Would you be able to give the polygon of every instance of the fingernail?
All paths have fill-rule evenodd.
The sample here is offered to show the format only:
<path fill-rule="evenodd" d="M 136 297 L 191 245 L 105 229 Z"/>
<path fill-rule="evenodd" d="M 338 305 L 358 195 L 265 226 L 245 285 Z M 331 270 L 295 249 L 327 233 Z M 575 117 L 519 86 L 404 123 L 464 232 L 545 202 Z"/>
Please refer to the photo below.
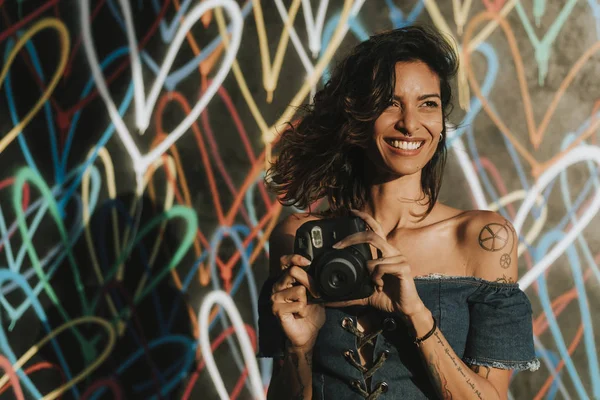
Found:
<path fill-rule="evenodd" d="M 309 259 L 303 258 L 301 259 L 301 263 L 303 266 L 307 266 L 311 264 L 311 261 L 307 260 Z"/>
<path fill-rule="evenodd" d="M 337 249 L 341 247 L 341 242 L 338 242 L 336 243 L 331 247 Z"/>

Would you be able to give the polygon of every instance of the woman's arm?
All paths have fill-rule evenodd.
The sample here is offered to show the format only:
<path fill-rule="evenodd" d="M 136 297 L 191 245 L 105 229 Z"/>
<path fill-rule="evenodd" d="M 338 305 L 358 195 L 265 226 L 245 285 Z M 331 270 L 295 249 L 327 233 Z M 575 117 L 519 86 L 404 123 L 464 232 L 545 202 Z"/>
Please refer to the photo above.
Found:
<path fill-rule="evenodd" d="M 294 350 L 287 346 L 285 353 L 285 357 L 281 360 L 274 362 L 273 374 L 267 395 L 268 400 L 272 399 L 276 400 L 281 399 L 293 399 L 300 400 L 312 398 L 312 349 L 304 350 L 298 349 Z"/>
<path fill-rule="evenodd" d="M 432 336 L 420 344 L 422 355 L 432 379 L 442 399 L 507 399 L 511 370 L 465 364 L 455 353 L 440 330 L 436 329 Z M 518 238 L 511 224 L 495 212 L 476 212 L 467 223 L 463 246 L 470 260 L 469 270 L 472 275 L 489 281 L 496 281 L 502 283 L 515 283 L 518 277 Z M 426 309 L 424 311 L 409 317 L 414 327 L 417 337 L 421 337 L 429 332 L 433 325 L 433 319 L 430 311 Z"/>
<path fill-rule="evenodd" d="M 510 371 L 487 367 L 468 366 L 456 354 L 440 330 L 436 329 L 433 335 L 420 344 L 421 354 L 429 372 L 431 380 L 442 399 L 507 399 Z M 428 333 L 432 327 L 434 322 L 430 311 L 426 309 L 419 313 L 408 318 L 413 324 L 417 338 L 422 337 Z"/>
<path fill-rule="evenodd" d="M 267 399 L 312 399 L 312 345 L 305 348 L 294 348 L 287 339 L 283 359 L 274 359 L 272 376 L 267 395 Z M 281 257 L 293 253 L 293 243 L 296 230 L 302 223 L 315 218 L 303 215 L 291 215 L 278 224 L 273 231 L 270 237 L 270 275 L 273 279 L 281 274 Z"/>

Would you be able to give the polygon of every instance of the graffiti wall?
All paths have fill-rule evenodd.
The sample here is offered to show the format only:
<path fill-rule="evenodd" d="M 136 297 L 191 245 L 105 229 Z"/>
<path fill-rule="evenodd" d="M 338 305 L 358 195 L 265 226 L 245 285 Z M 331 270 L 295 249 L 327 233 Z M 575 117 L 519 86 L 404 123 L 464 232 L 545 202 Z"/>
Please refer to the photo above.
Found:
<path fill-rule="evenodd" d="M 600 121 L 600 3 L 596 0 L 442 0 L 194 0 L 0 0 L 0 325 L 0 399 L 260 399 L 269 383 L 271 360 L 256 359 L 257 293 L 267 275 L 269 236 L 276 222 L 288 213 L 264 187 L 263 180 L 280 124 L 294 119 L 294 106 L 307 102 L 328 77 L 330 68 L 347 50 L 377 31 L 418 23 L 432 24 L 454 37 L 461 56 L 449 147 L 449 161 L 440 200 L 454 207 L 497 210 L 514 224 L 520 235 L 520 284 L 533 303 L 536 352 L 543 364 L 539 371 L 513 374 L 510 393 L 512 399 L 600 398 L 599 328 L 600 322 L 600 235 L 597 230 L 600 201 L 600 149 L 597 145 Z"/>

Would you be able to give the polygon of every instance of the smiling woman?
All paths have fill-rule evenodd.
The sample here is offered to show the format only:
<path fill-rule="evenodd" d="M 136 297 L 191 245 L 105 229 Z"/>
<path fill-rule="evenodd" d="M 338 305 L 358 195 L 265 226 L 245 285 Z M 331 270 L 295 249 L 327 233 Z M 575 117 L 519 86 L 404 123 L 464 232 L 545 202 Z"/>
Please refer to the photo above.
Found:
<path fill-rule="evenodd" d="M 418 27 L 407 29 L 393 30 L 381 33 L 358 45 L 336 66 L 331 78 L 315 96 L 312 104 L 302 106 L 304 114 L 299 124 L 283 132 L 278 143 L 279 157 L 266 177 L 270 185 L 281 197 L 282 204 L 305 208 L 316 200 L 325 197 L 330 205 L 330 214 L 342 215 L 351 207 L 361 209 L 367 202 L 368 177 L 372 174 L 370 163 L 365 164 L 365 150 L 373 157 L 380 157 L 373 148 L 373 134 L 377 135 L 386 129 L 388 138 L 397 138 L 405 141 L 427 139 L 425 132 L 430 130 L 436 134 L 438 146 L 430 147 L 436 141 L 429 141 L 429 150 L 420 159 L 422 200 L 431 199 L 427 212 L 431 211 L 437 199 L 446 158 L 445 137 L 445 119 L 452 110 L 451 101 L 452 95 L 450 82 L 458 68 L 458 59 L 451 44 L 434 30 Z M 411 138 L 413 126 L 418 121 L 424 128 Z M 321 183 L 306 186 L 306 182 Z M 374 164 L 382 167 L 380 160 Z M 400 129 L 392 133 L 391 128 Z M 368 170 L 361 174 L 365 166 Z"/>
<path fill-rule="evenodd" d="M 367 153 L 373 164 L 379 167 L 382 173 L 387 173 L 391 175 L 409 175 L 418 171 L 428 162 L 439 149 L 443 135 L 444 126 L 440 90 L 440 80 L 438 76 L 426 63 L 420 61 L 396 62 L 395 69 L 395 87 L 393 97 L 389 105 L 374 122 L 373 129 L 374 144 Z"/>
<path fill-rule="evenodd" d="M 288 216 L 272 231 L 270 253 L 270 279 L 264 284 L 259 302 L 259 356 L 277 358 L 268 398 L 367 399 L 386 398 L 507 399 L 510 370 L 537 369 L 539 364 L 534 353 L 530 302 L 516 284 L 518 238 L 511 224 L 495 212 L 459 210 L 437 202 L 446 155 L 445 132 L 451 97 L 450 81 L 457 70 L 457 57 L 451 44 L 436 31 L 421 27 L 408 27 L 377 34 L 359 45 L 337 67 L 328 83 L 315 95 L 313 106 L 306 106 L 300 123 L 283 132 L 279 142 L 279 156 L 265 178 L 284 204 L 305 207 L 324 197 L 330 206 L 324 212 Z M 309 301 L 318 296 L 324 280 L 316 278 L 317 258 L 310 260 L 294 252 L 294 235 L 301 224 L 326 218 L 357 216 L 370 228 L 344 237 L 320 237 L 319 247 L 331 246 L 331 253 L 368 242 L 374 255 L 355 276 L 364 276 L 372 285 L 371 294 L 327 299 L 328 303 Z"/>

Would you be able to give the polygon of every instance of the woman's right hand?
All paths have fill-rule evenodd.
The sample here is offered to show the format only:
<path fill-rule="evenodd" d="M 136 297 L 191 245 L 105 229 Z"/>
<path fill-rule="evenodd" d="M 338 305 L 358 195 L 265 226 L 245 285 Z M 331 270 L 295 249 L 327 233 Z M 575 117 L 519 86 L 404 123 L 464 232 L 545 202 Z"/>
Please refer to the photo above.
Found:
<path fill-rule="evenodd" d="M 281 276 L 273 285 L 271 300 L 273 314 L 279 319 L 284 332 L 293 348 L 307 351 L 313 348 L 319 331 L 325 322 L 325 307 L 320 304 L 308 304 L 307 299 L 307 289 L 315 297 L 319 297 L 313 280 L 301 266 L 307 266 L 311 263 L 301 255 L 285 255 L 280 258 L 281 265 L 286 268 Z"/>

